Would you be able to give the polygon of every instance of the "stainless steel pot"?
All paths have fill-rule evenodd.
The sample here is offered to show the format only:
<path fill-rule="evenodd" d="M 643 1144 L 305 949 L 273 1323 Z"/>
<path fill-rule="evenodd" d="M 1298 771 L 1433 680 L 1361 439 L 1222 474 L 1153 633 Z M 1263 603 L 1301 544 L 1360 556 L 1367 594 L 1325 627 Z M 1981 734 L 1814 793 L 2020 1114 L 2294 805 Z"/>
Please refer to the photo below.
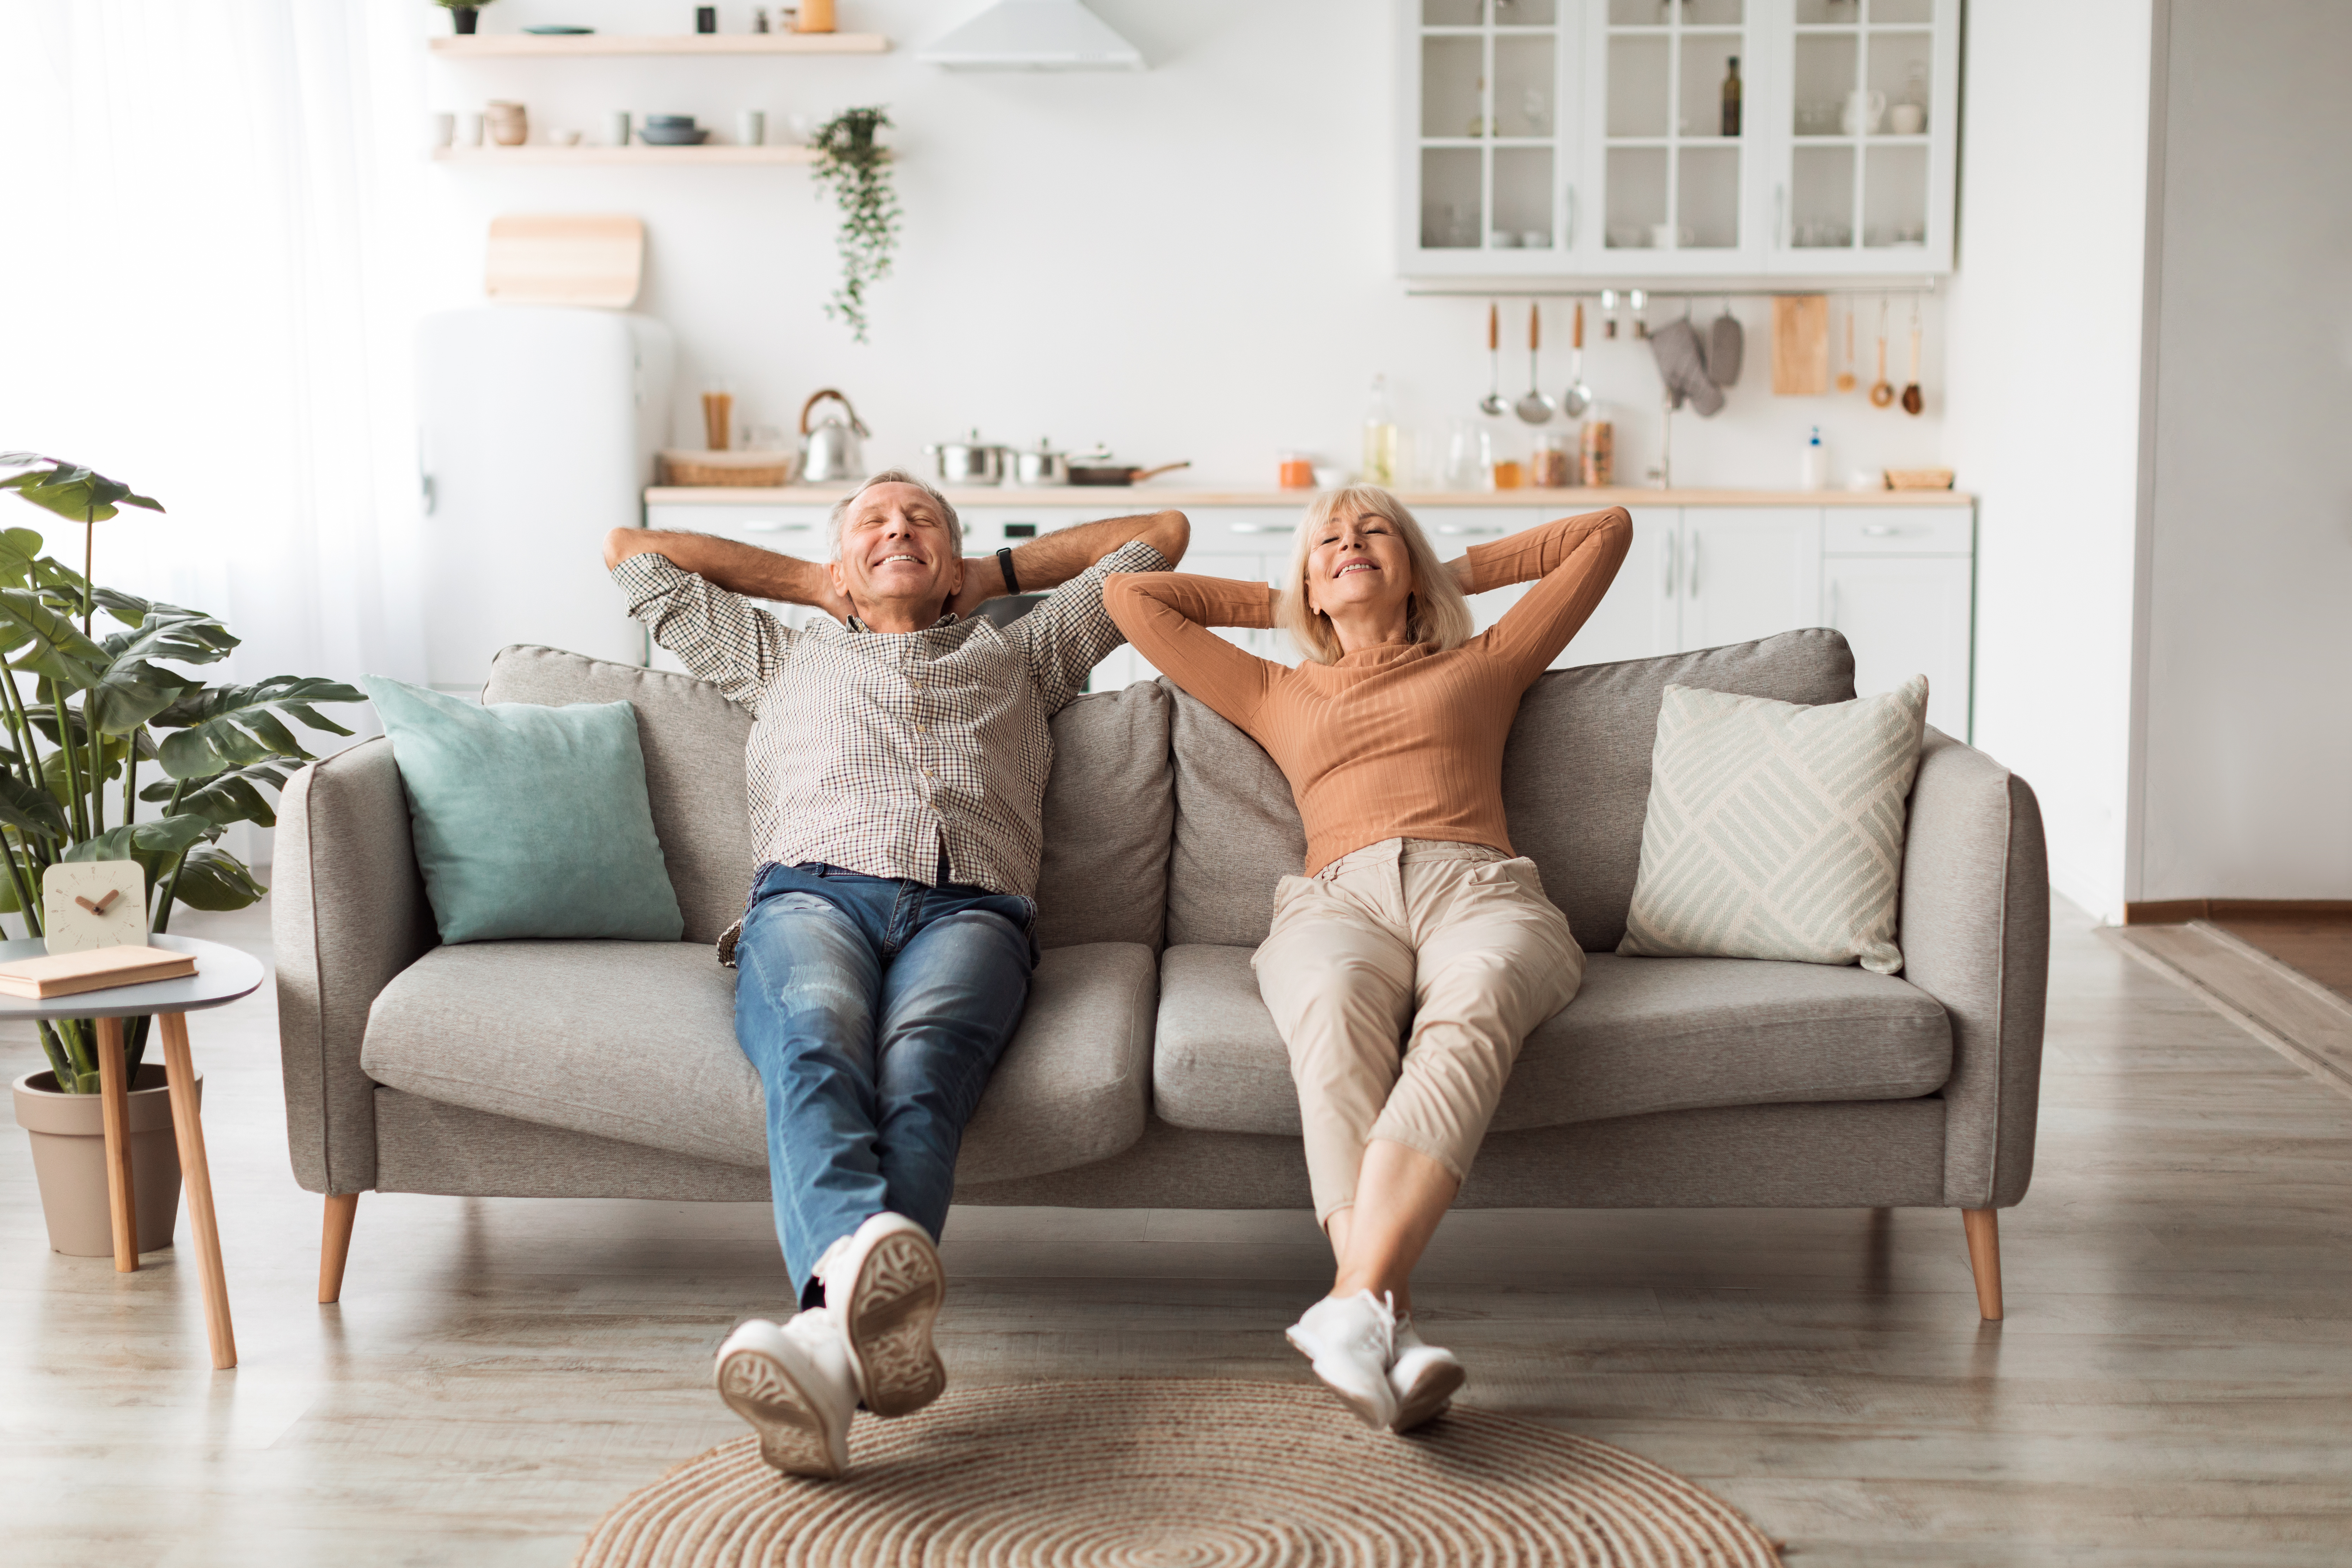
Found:
<path fill-rule="evenodd" d="M 982 442 L 975 428 L 968 440 L 923 447 L 924 455 L 934 458 L 938 479 L 946 485 L 993 486 L 1001 484 L 1004 476 L 1004 458 L 1008 449 L 1002 445 Z"/>
<path fill-rule="evenodd" d="M 1034 450 L 1024 449 L 1013 452 L 1013 482 L 1024 487 L 1066 486 L 1069 481 L 1067 454 L 1053 451 L 1047 439 L 1042 438 Z"/>

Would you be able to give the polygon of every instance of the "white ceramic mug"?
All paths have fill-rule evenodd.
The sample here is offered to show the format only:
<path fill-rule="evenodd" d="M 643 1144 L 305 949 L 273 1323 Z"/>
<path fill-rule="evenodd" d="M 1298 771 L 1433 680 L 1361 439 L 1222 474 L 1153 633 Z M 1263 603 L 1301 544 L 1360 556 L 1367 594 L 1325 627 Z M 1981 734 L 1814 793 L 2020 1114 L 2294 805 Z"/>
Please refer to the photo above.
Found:
<path fill-rule="evenodd" d="M 453 145 L 456 131 L 456 116 L 454 112 L 441 111 L 428 114 L 428 146 L 432 148 L 446 148 Z"/>
<path fill-rule="evenodd" d="M 1658 223 L 1649 226 L 1649 243 L 1652 248 L 1671 249 L 1675 247 L 1677 237 L 1677 226 L 1670 223 Z"/>
<path fill-rule="evenodd" d="M 485 116 L 478 112 L 469 112 L 464 116 L 464 130 L 458 145 L 472 147 L 480 147 L 484 142 Z"/>
<path fill-rule="evenodd" d="M 1844 103 L 1841 121 L 1843 133 L 1849 136 L 1860 136 L 1877 133 L 1886 105 L 1885 93 L 1876 89 L 1855 89 L 1848 94 Z"/>
<path fill-rule="evenodd" d="M 626 110 L 611 110 L 607 118 L 607 142 L 610 146 L 622 147 L 629 145 L 632 140 L 632 114 Z"/>
<path fill-rule="evenodd" d="M 745 110 L 739 114 L 739 143 L 747 146 L 761 146 L 765 142 L 765 118 L 763 110 Z"/>
<path fill-rule="evenodd" d="M 1889 129 L 1895 135 L 1916 135 L 1924 129 L 1925 114 L 1924 107 L 1916 103 L 1906 101 L 1894 104 L 1887 110 L 1887 121 Z"/>

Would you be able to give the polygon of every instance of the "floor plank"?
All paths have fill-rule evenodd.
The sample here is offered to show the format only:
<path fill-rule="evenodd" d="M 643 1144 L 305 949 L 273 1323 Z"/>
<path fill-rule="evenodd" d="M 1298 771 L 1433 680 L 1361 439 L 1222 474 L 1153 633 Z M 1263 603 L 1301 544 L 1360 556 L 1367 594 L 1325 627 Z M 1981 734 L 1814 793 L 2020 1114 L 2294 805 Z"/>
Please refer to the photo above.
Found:
<path fill-rule="evenodd" d="M 2231 916 L 2212 922 L 2352 1001 L 2352 917 L 2280 918 Z"/>
<path fill-rule="evenodd" d="M 1978 1321 L 1957 1216 L 1936 1211 L 1463 1213 L 1443 1226 L 1420 1284 L 1421 1317 L 1471 1365 L 1466 1401 L 1613 1441 L 1702 1481 L 1793 1545 L 1791 1565 L 2152 1568 L 2336 1565 L 2352 1559 L 2352 1498 L 2343 1462 L 2352 1361 L 2352 1100 L 2329 1092 L 2189 993 L 2128 958 L 2059 909 L 2035 1187 L 2003 1220 L 2008 1321 Z M 271 1005 L 268 995 L 193 1020 L 243 1366 L 209 1373 L 195 1279 L 163 1248 L 135 1275 L 47 1253 L 22 1133 L 0 1128 L 0 1329 L 16 1352 L 0 1363 L 0 1451 L 11 1481 L 9 1563 L 566 1564 L 590 1522 L 624 1492 L 739 1429 L 706 1386 L 710 1350 L 738 1317 L 779 1310 L 783 1279 L 759 1206 L 367 1195 L 361 1204 L 342 1303 L 313 1304 L 319 1207 L 288 1174 Z M 945 1247 L 954 1279 L 940 1334 L 955 1378 L 973 1383 L 1133 1374 L 1303 1378 L 1278 1331 L 1324 1283 L 1327 1258 L 1304 1215 L 958 1210 Z M 11 1077 L 41 1065 L 29 1038 L 0 1034 L 0 1065 Z M 266 926 L 248 914 L 199 931 L 266 950 Z"/>

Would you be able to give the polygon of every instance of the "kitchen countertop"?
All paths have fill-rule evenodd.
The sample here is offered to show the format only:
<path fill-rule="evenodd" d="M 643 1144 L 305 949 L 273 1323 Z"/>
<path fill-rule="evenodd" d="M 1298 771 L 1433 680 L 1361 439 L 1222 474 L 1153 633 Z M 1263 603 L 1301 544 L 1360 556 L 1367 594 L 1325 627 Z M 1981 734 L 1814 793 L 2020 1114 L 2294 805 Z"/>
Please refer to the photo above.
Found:
<path fill-rule="evenodd" d="M 1399 492 L 1407 505 L 1417 507 L 1555 507 L 1584 511 L 1612 506 L 1960 506 L 1973 504 L 1972 493 L 1954 490 L 1798 490 L 1612 487 L 1604 489 L 1521 489 L 1475 492 Z M 943 492 L 953 506 L 1082 507 L 1108 513 L 1201 506 L 1299 507 L 1313 491 L 1275 489 L 1188 489 L 1148 484 L 1135 487 L 982 487 L 948 489 Z M 651 487 L 644 492 L 647 505 L 830 505 L 851 491 L 845 484 L 781 487 Z"/>

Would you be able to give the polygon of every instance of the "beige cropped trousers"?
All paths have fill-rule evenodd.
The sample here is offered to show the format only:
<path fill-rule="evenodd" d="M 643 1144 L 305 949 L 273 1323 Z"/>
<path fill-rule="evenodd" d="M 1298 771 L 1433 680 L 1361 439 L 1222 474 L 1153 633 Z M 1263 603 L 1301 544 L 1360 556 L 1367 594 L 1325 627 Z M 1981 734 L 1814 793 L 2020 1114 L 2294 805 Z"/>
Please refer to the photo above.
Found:
<path fill-rule="evenodd" d="M 1272 930 L 1253 958 L 1260 991 L 1286 1043 L 1301 1108 L 1307 1158 L 1318 1222 L 1353 1205 L 1360 1166 L 1370 1142 L 1387 1139 L 1433 1159 L 1458 1181 L 1465 1177 L 1527 1034 L 1574 998 L 1585 962 L 1562 913 L 1546 899 L 1535 864 L 1483 846 L 1393 838 L 1343 856 L 1313 878 L 1285 877 L 1278 885 Z"/>

